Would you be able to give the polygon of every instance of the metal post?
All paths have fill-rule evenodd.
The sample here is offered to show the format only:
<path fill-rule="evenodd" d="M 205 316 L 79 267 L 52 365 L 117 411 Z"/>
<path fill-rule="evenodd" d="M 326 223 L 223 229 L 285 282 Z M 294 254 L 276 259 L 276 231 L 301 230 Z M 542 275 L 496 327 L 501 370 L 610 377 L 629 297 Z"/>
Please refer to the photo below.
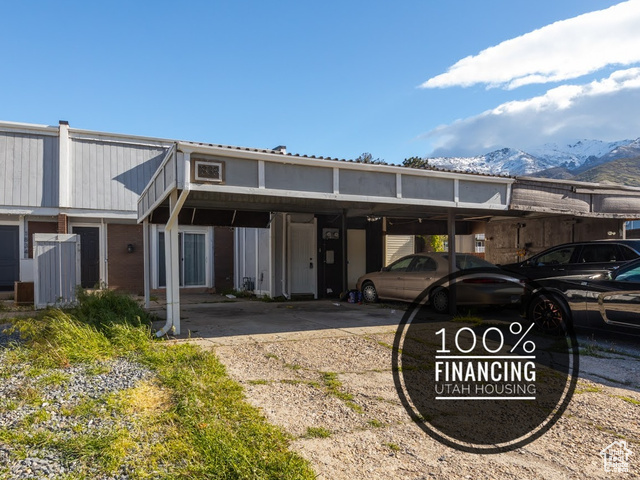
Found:
<path fill-rule="evenodd" d="M 456 267 L 455 229 L 455 210 L 449 208 L 448 213 L 448 241 L 449 273 L 451 277 L 455 271 Z M 457 308 L 456 283 L 450 283 L 449 288 L 449 313 L 454 316 L 457 312 Z"/>
<path fill-rule="evenodd" d="M 347 210 L 343 209 L 341 221 L 342 237 L 342 256 L 343 284 L 342 291 L 347 292 L 349 287 L 348 282 L 348 263 L 347 252 L 348 248 L 347 237 Z"/>

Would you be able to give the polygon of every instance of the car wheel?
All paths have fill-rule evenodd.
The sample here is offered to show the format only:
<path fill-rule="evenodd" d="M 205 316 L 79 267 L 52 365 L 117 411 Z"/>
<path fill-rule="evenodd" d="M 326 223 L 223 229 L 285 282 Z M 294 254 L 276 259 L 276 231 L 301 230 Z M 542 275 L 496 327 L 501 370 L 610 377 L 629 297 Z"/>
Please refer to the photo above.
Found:
<path fill-rule="evenodd" d="M 365 282 L 362 287 L 362 295 L 365 302 L 370 303 L 374 303 L 378 301 L 378 295 L 375 287 L 372 282 Z"/>
<path fill-rule="evenodd" d="M 441 313 L 448 313 L 449 305 L 449 294 L 447 290 L 443 288 L 439 288 L 431 294 L 430 302 L 436 312 Z"/>
<path fill-rule="evenodd" d="M 555 334 L 563 332 L 567 321 L 565 311 L 559 301 L 551 296 L 542 294 L 536 297 L 531 303 L 528 310 L 528 319 L 534 323 L 541 330 L 546 333 Z"/>

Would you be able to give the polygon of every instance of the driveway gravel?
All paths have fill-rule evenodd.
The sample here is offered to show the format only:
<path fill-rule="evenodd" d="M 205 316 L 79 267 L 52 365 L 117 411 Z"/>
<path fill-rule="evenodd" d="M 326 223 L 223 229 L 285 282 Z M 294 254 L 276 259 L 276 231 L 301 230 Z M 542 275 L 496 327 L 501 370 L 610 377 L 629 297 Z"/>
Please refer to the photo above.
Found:
<path fill-rule="evenodd" d="M 435 441 L 412 421 L 398 398 L 391 369 L 391 351 L 397 323 L 381 321 L 391 314 L 397 321 L 402 313 L 373 306 L 349 306 L 354 314 L 341 319 L 327 314 L 319 321 L 313 313 L 314 305 L 272 306 L 249 302 L 243 305 L 217 305 L 184 307 L 185 324 L 198 328 L 228 329 L 225 335 L 203 338 L 188 332 L 181 341 L 193 341 L 215 351 L 231 377 L 243 385 L 249 402 L 259 408 L 269 421 L 283 428 L 292 438 L 292 447 L 311 462 L 320 479 L 469 479 L 482 478 L 505 479 L 599 479 L 612 478 L 612 474 L 605 472 L 600 451 L 615 440 L 624 439 L 633 453 L 629 473 L 615 473 L 615 478 L 630 479 L 640 477 L 640 349 L 638 342 L 612 337 L 596 341 L 590 336 L 580 337 L 582 348 L 580 377 L 577 389 L 564 415 L 548 432 L 534 442 L 511 452 L 491 455 L 479 455 L 460 452 Z M 39 408 L 58 405 L 127 388 L 152 374 L 135 363 L 119 360 L 105 365 L 105 374 L 86 373 L 80 366 L 64 370 L 68 378 L 63 389 L 51 388 Z M 18 455 L 0 441 L 0 470 L 8 468 L 9 478 L 55 478 L 74 472 L 75 467 L 51 452 L 37 449 Z M 12 402 L 21 389 L 38 380 L 12 370 L 0 376 L 0 402 Z M 15 425 L 34 407 L 27 404 L 20 408 L 6 411 L 0 416 L 0 425 Z M 69 428 L 78 428 L 73 418 L 52 417 L 45 427 L 61 432 Z M 250 334 L 243 334 L 240 319 L 243 311 L 250 312 Z M 267 314 L 278 319 L 271 333 L 261 333 Z M 0 334 L 0 371 L 2 366 L 2 347 L 17 339 Z M 85 425 L 81 428 L 101 428 L 105 425 Z M 367 312 L 377 321 L 366 322 Z M 124 469 L 117 478 L 128 478 Z"/>
<path fill-rule="evenodd" d="M 227 343 L 213 347 L 232 378 L 243 385 L 249 401 L 260 408 L 269 421 L 282 427 L 293 437 L 293 448 L 310 461 L 320 479 L 468 479 L 483 478 L 506 479 L 560 479 L 611 478 L 611 473 L 605 472 L 600 451 L 616 440 L 624 439 L 636 454 L 631 460 L 631 472 L 616 474 L 616 478 L 638 478 L 640 474 L 640 371 L 640 347 L 615 339 L 597 343 L 589 337 L 582 337 L 581 374 L 576 392 L 562 418 L 543 436 L 522 448 L 503 454 L 481 455 L 460 452 L 433 440 L 413 422 L 400 402 L 394 384 L 391 367 L 391 349 L 396 329 L 387 327 L 374 332 L 358 334 L 335 329 L 332 337 L 324 330 L 320 338 L 281 339 L 229 338 Z"/>

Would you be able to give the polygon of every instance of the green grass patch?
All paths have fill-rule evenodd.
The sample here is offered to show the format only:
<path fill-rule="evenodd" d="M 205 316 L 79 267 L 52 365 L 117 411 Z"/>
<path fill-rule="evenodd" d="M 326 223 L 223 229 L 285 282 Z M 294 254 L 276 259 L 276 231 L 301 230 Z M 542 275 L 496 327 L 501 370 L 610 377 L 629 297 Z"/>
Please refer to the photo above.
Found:
<path fill-rule="evenodd" d="M 25 417 L 20 429 L 0 429 L 0 442 L 6 444 L 16 456 L 33 448 L 51 449 L 78 468 L 65 478 L 86 478 L 118 475 L 123 470 L 130 479 L 162 478 L 173 479 L 209 478 L 224 479 L 315 479 L 307 461 L 289 450 L 289 437 L 279 429 L 268 423 L 259 411 L 245 401 L 241 386 L 229 379 L 223 366 L 213 353 L 190 344 L 173 345 L 152 336 L 149 317 L 134 300 L 108 291 L 92 294 L 81 293 L 79 306 L 69 310 L 47 310 L 36 318 L 14 320 L 14 328 L 19 330 L 26 344 L 14 346 L 5 353 L 3 370 L 17 369 L 27 364 L 31 365 L 30 375 L 16 393 L 16 399 L 4 399 L 4 409 L 30 405 L 38 409 Z M 133 388 L 95 398 L 79 398 L 54 412 L 73 425 L 65 434 L 40 427 L 52 416 L 52 406 L 42 409 L 44 390 L 70 380 L 63 368 L 73 365 L 83 365 L 85 373 L 97 375 L 110 372 L 109 362 L 119 357 L 130 358 L 156 373 L 153 379 L 140 382 Z"/>
<path fill-rule="evenodd" d="M 367 423 L 370 427 L 375 428 L 381 428 L 385 427 L 385 424 L 382 422 L 376 419 L 372 419 L 367 422 Z"/>
<path fill-rule="evenodd" d="M 452 322 L 461 323 L 466 323 L 471 324 L 475 327 L 482 325 L 483 319 L 480 317 L 469 312 L 465 315 L 458 314 L 451 319 Z"/>
<path fill-rule="evenodd" d="M 617 396 L 617 395 L 614 397 L 622 399 L 624 401 L 633 405 L 640 405 L 640 401 L 637 400 L 633 398 L 625 396 Z"/>
<path fill-rule="evenodd" d="M 394 452 L 399 452 L 401 449 L 402 448 L 398 445 L 394 443 L 390 442 L 391 443 L 384 443 L 384 445 Z"/>
<path fill-rule="evenodd" d="M 289 364 L 285 363 L 284 365 L 285 367 L 295 371 L 302 369 L 302 366 L 298 364 Z"/>
<path fill-rule="evenodd" d="M 574 392 L 575 394 L 592 393 L 596 393 L 603 392 L 601 388 L 595 385 L 587 384 L 583 383 L 579 383 L 576 387 L 575 391 Z"/>
<path fill-rule="evenodd" d="M 247 383 L 251 385 L 268 385 L 270 382 L 268 380 L 262 379 L 258 379 L 254 380 L 249 380 Z"/>
<path fill-rule="evenodd" d="M 353 401 L 353 395 L 347 392 L 344 392 L 341 388 L 343 384 L 338 378 L 338 374 L 334 372 L 321 372 L 323 383 L 328 394 L 333 396 L 341 400 L 350 408 L 358 413 L 363 413 L 364 411 L 362 407 L 354 402 Z"/>
<path fill-rule="evenodd" d="M 325 428 L 321 427 L 308 427 L 306 432 L 304 436 L 306 438 L 327 438 L 331 436 L 331 431 Z"/>

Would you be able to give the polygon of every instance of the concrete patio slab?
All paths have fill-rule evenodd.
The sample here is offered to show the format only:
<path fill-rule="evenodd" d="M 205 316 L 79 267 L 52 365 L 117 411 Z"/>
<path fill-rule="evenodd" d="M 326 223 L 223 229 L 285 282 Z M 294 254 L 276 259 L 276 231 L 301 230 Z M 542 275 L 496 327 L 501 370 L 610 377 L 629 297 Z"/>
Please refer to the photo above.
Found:
<path fill-rule="evenodd" d="M 228 299 L 220 295 L 200 294 L 187 296 L 181 300 L 181 335 L 170 337 L 176 341 L 189 340 L 204 346 L 211 345 L 234 345 L 247 342 L 252 343 L 302 340 L 312 338 L 325 338 L 395 332 L 404 312 L 398 309 L 377 305 L 362 305 L 326 300 L 286 302 L 268 302 L 244 299 Z M 154 323 L 154 328 L 160 328 L 164 323 L 166 316 L 163 303 L 159 302 L 150 309 L 160 320 Z"/>

